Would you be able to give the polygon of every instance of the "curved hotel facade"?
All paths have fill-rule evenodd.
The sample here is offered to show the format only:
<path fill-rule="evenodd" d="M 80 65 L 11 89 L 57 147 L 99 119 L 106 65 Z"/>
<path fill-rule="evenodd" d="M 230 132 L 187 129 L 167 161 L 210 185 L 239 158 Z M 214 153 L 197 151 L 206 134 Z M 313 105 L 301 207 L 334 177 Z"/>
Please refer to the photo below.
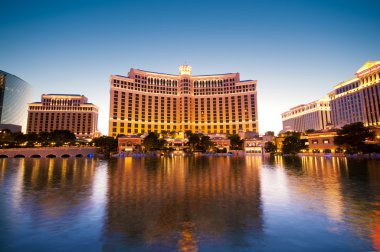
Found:
<path fill-rule="evenodd" d="M 177 131 L 187 131 L 209 133 L 234 133 L 251 131 L 258 132 L 257 98 L 257 81 L 250 80 L 241 82 L 239 73 L 229 73 L 225 74 L 192 76 L 190 66 L 184 64 L 180 69 L 179 75 L 150 72 L 132 68 L 127 76 L 112 75 L 110 79 L 110 101 L 109 136 L 115 136 L 122 134 L 132 134 L 148 132 Z"/>
<path fill-rule="evenodd" d="M 27 103 L 31 101 L 31 97 L 32 89 L 30 85 L 26 82 L 20 78 L 16 76 L 0 70 L 0 124 L 9 124 L 18 125 L 22 126 L 22 130 L 26 130 L 27 107 Z"/>
<path fill-rule="evenodd" d="M 283 126 L 283 131 L 292 131 L 303 132 L 310 129 L 319 130 L 325 129 L 331 123 L 330 114 L 330 108 L 329 99 L 326 97 L 307 104 L 303 104 L 295 107 L 281 114 Z"/>
<path fill-rule="evenodd" d="M 331 127 L 340 128 L 347 124 L 358 122 L 363 122 L 364 126 L 380 127 L 380 61 L 367 61 L 361 68 L 357 70 L 354 77 L 335 85 L 333 90 L 328 93 L 328 97 L 308 104 L 295 107 L 286 112 L 282 113 L 283 131 L 297 131 L 302 132 L 309 129 L 321 130 L 325 129 L 331 123 Z"/>

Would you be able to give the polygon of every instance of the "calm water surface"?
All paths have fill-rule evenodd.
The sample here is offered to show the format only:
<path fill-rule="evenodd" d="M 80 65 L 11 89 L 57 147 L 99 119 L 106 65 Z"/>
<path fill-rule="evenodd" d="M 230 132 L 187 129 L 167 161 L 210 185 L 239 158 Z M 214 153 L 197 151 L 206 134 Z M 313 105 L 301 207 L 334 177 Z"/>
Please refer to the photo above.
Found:
<path fill-rule="evenodd" d="M 300 158 L 218 157 L 178 157 L 166 158 L 129 158 L 106 161 L 91 159 L 0 159 L 0 251 L 200 251 L 380 251 L 380 161 L 311 157 Z"/>

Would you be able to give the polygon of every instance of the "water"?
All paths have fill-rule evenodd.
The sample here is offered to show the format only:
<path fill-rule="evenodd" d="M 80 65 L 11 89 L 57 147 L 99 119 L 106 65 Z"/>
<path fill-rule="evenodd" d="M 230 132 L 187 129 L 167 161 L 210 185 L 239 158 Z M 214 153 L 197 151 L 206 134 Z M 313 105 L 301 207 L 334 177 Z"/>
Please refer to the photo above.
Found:
<path fill-rule="evenodd" d="M 380 161 L 313 157 L 298 158 L 224 157 L 163 157 L 159 158 L 129 158 L 106 161 L 92 159 L 0 159 L 0 251 L 196 251 L 369 251 L 380 250 Z"/>

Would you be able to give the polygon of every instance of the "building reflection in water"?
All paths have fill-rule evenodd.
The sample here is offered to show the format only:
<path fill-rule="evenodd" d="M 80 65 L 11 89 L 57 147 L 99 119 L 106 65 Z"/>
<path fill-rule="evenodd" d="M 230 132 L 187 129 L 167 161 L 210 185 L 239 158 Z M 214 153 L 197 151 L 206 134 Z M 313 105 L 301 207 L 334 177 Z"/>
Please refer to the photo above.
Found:
<path fill-rule="evenodd" d="M 86 200 L 91 193 L 91 188 L 95 171 L 94 162 L 89 159 L 13 159 L 7 160 L 5 159 L 0 161 L 1 170 L 0 174 L 11 173 L 12 181 L 10 186 L 11 190 L 14 213 L 19 214 L 18 210 L 23 212 L 24 215 L 28 215 L 37 222 L 41 219 L 52 218 L 58 218 L 67 214 L 71 214 L 76 205 L 81 204 Z M 6 171 L 4 168 L 7 162 L 12 163 L 13 168 Z M 0 179 L 3 179 L 3 174 Z"/>
<path fill-rule="evenodd" d="M 320 238 L 330 247 L 338 243 L 339 248 L 349 248 L 354 241 L 359 243 L 357 250 L 380 250 L 380 160 L 310 157 L 296 158 L 278 157 L 272 158 L 250 157 L 241 158 L 229 157 L 128 158 L 105 161 L 86 159 L 0 159 L 0 192 L 2 196 L 0 222 L 0 240 L 7 240 L 9 248 L 20 248 L 20 252 L 32 246 L 37 251 L 41 243 L 47 248 L 60 248 L 64 251 L 77 250 L 79 246 L 105 251 L 144 250 L 164 251 L 169 250 L 189 251 L 204 250 L 252 250 L 265 247 L 268 251 L 279 250 L 274 244 L 288 246 L 289 237 L 296 237 L 314 248 L 320 245 Z"/>
<path fill-rule="evenodd" d="M 277 157 L 271 161 L 273 165 L 279 168 L 284 168 L 282 175 L 286 181 L 282 188 L 286 189 L 290 204 L 296 208 L 300 206 L 308 211 L 315 212 L 326 215 L 330 221 L 329 228 L 329 232 L 338 232 L 342 229 L 349 229 L 363 239 L 367 239 L 372 242 L 375 249 L 380 249 L 380 223 L 379 219 L 380 207 L 380 168 L 380 160 L 375 160 L 359 159 L 311 157 L 294 158 L 288 157 Z M 263 186 L 263 177 L 261 180 Z"/>
<path fill-rule="evenodd" d="M 128 158 L 115 160 L 109 173 L 109 190 L 107 210 L 107 223 L 105 227 L 105 234 L 108 240 L 106 248 L 112 250 L 125 244 L 139 246 L 143 244 L 157 248 L 175 249 L 173 246 L 182 251 L 196 251 L 199 243 L 206 238 L 208 242 L 223 243 L 223 236 L 234 236 L 233 242 L 234 246 L 246 243 L 247 230 L 251 231 L 249 240 L 253 238 L 262 232 L 262 211 L 261 207 L 259 173 L 261 162 L 261 158 L 215 158 L 211 157 L 203 158 L 195 158 L 173 157 L 175 158 L 148 159 L 136 159 Z"/>

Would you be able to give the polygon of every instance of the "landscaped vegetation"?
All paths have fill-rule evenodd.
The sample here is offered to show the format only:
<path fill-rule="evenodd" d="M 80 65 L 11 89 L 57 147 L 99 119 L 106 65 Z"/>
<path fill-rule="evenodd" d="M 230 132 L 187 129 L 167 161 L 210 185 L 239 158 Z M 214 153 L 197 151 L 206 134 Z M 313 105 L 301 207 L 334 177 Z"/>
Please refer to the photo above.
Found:
<path fill-rule="evenodd" d="M 37 147 L 57 147 L 64 146 L 85 145 L 89 143 L 87 143 L 76 139 L 75 135 L 71 132 L 67 130 L 57 130 L 50 132 L 45 132 L 24 134 L 21 132 L 16 132 L 14 133 L 9 130 L 5 129 L 0 132 L 0 148 L 14 148 Z"/>

